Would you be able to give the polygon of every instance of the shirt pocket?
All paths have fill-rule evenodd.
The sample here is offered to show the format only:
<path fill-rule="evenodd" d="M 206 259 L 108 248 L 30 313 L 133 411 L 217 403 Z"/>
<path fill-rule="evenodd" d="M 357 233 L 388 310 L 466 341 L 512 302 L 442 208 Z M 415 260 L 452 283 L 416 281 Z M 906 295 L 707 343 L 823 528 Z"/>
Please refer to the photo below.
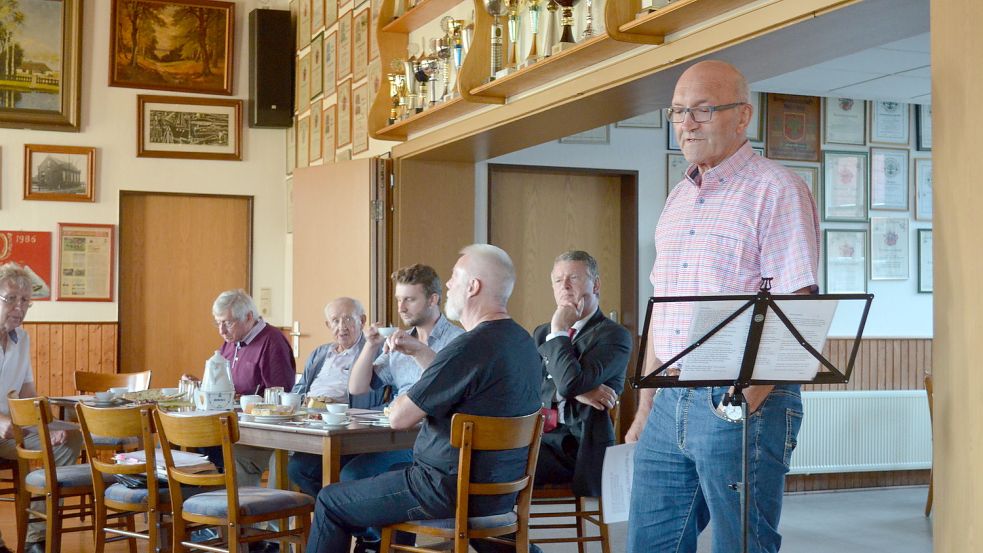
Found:
<path fill-rule="evenodd" d="M 752 284 L 757 285 L 758 275 L 756 247 L 748 241 L 750 235 L 718 230 L 707 232 L 704 250 L 701 256 L 701 293 L 740 293 L 748 291 L 749 280 L 755 280 Z"/>

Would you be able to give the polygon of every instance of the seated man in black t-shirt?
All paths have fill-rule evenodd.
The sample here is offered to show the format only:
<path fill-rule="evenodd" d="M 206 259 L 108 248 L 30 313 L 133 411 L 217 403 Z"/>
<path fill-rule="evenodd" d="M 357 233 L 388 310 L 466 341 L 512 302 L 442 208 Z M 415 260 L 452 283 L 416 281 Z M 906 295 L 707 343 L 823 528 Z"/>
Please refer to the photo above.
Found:
<path fill-rule="evenodd" d="M 454 517 L 458 453 L 450 444 L 451 417 L 456 413 L 508 417 L 528 415 L 540 409 L 540 358 L 530 334 L 509 317 L 506 306 L 515 281 L 514 267 L 507 253 L 492 245 L 476 244 L 463 249 L 447 285 L 446 316 L 461 322 L 466 331 L 437 353 L 417 383 L 390 406 L 390 421 L 393 428 L 409 428 L 424 420 L 414 447 L 413 465 L 371 478 L 332 484 L 318 494 L 313 526 L 307 545 L 307 553 L 347 553 L 351 546 L 351 534 L 361 528 L 375 526 L 379 527 L 410 520 L 450 518 Z M 498 452 L 477 452 L 472 461 L 473 480 L 497 481 L 519 479 L 525 470 L 527 451 L 523 449 Z M 472 499 L 471 516 L 484 516 L 512 511 L 515 494 Z"/>

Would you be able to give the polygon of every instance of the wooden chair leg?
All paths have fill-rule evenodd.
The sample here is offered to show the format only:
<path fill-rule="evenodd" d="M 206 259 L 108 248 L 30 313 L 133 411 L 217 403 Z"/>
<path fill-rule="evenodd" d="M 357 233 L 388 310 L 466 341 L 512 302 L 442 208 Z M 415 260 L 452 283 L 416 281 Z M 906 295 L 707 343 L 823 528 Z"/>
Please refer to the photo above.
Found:
<path fill-rule="evenodd" d="M 28 523 L 30 516 L 27 510 L 30 504 L 30 494 L 22 488 L 15 496 L 15 504 L 16 514 L 15 518 L 16 526 L 17 548 L 17 553 L 24 553 Z"/>
<path fill-rule="evenodd" d="M 381 530 L 381 534 L 380 545 L 378 553 L 391 553 L 391 547 L 392 536 L 393 532 L 391 528 L 387 527 L 383 527 Z"/>
<path fill-rule="evenodd" d="M 95 553 L 105 553 L 106 535 L 105 528 L 107 524 L 107 517 L 105 505 L 100 503 L 95 505 L 95 510 L 93 516 L 93 523 L 94 525 L 93 532 L 95 547 Z"/>
<path fill-rule="evenodd" d="M 602 498 L 598 496 L 597 501 L 598 522 L 599 532 L 601 539 L 601 545 L 602 553 L 610 553 L 609 535 L 608 530 L 608 526 L 605 522 L 604 524 Z"/>
<path fill-rule="evenodd" d="M 578 553 L 585 553 L 585 543 L 582 538 L 586 537 L 586 532 L 585 517 L 578 515 L 575 516 L 576 526 L 576 533 L 579 540 L 577 543 Z M 581 512 L 585 511 L 585 499 L 582 497 L 577 497 L 574 505 L 576 511 Z"/>
<path fill-rule="evenodd" d="M 934 471 L 930 470 L 928 491 L 924 513 L 925 517 L 929 517 L 931 513 L 933 504 L 934 476 Z"/>
<path fill-rule="evenodd" d="M 46 553 L 60 553 L 61 549 L 62 525 L 62 519 L 60 509 L 60 502 L 57 497 L 52 494 L 47 496 L 45 503 L 47 523 L 46 526 Z"/>

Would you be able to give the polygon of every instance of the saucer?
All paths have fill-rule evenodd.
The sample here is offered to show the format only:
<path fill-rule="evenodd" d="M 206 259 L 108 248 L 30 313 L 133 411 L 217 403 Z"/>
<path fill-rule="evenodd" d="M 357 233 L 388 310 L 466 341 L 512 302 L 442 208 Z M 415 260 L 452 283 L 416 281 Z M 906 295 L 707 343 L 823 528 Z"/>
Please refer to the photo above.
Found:
<path fill-rule="evenodd" d="M 321 423 L 326 426 L 346 426 L 352 422 L 352 417 L 347 417 L 341 422 L 329 422 L 322 419 Z"/>
<path fill-rule="evenodd" d="M 391 427 L 391 424 L 389 418 L 385 419 L 374 420 L 370 423 L 374 426 L 385 427 Z"/>

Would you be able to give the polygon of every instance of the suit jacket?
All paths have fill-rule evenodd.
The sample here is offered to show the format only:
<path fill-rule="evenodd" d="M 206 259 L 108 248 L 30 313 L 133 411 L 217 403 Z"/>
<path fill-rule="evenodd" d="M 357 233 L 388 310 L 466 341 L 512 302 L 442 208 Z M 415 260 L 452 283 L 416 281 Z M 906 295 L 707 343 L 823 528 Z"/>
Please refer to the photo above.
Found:
<path fill-rule="evenodd" d="M 577 443 L 573 487 L 578 496 L 599 497 L 601 492 L 601 469 L 606 448 L 615 444 L 614 430 L 608 413 L 578 402 L 574 397 L 589 391 L 604 383 L 620 395 L 624 387 L 627 367 L 632 348 L 632 338 L 626 328 L 608 318 L 598 309 L 572 340 L 565 336 L 546 341 L 551 328 L 549 323 L 538 326 L 533 335 L 543 361 L 543 380 L 541 395 L 543 403 L 549 407 L 555 400 L 557 390 L 566 400 L 563 413 L 564 423 L 554 431 L 543 435 L 542 446 L 552 448 L 559 452 L 570 451 L 562 445 L 564 440 L 575 439 Z"/>

